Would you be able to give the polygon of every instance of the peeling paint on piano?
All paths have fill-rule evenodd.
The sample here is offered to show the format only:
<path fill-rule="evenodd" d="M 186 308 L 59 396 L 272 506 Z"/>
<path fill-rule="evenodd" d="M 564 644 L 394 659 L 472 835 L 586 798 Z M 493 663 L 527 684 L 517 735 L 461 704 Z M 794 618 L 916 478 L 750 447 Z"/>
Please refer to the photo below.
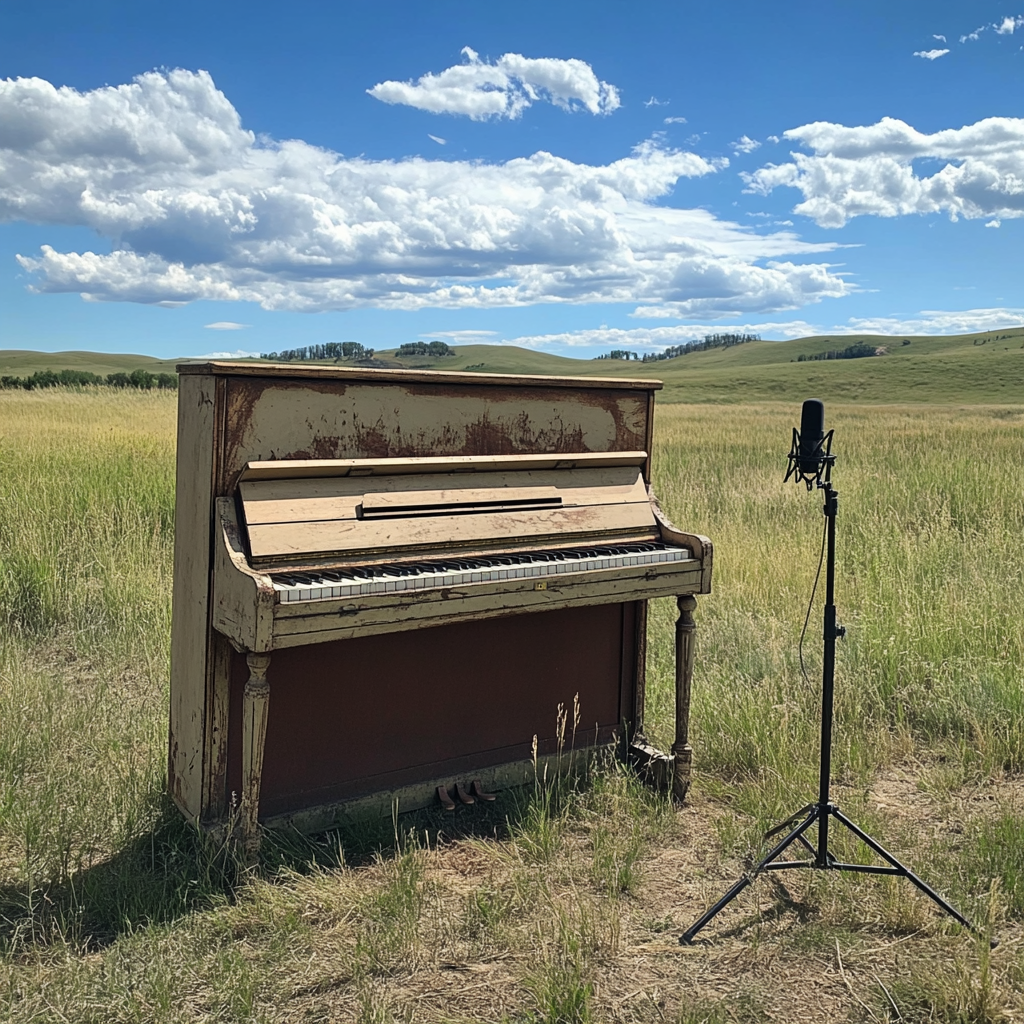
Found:
<path fill-rule="evenodd" d="M 642 450 L 647 428 L 649 393 L 639 390 L 510 388 L 477 385 L 448 390 L 370 381 L 301 381 L 243 378 L 230 380 L 227 397 L 225 451 L 220 493 L 229 493 L 238 474 L 248 461 L 292 459 L 358 458 L 598 452 Z"/>

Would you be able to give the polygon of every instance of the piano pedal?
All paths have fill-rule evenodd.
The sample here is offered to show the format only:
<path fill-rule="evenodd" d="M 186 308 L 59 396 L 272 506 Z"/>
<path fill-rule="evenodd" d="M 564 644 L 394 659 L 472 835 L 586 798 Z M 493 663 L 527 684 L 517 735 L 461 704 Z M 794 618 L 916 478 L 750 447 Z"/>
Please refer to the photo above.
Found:
<path fill-rule="evenodd" d="M 476 802 L 474 797 L 464 791 L 460 783 L 456 783 L 455 788 L 455 796 L 463 805 L 472 805 Z"/>
<path fill-rule="evenodd" d="M 480 780 L 473 780 L 471 783 L 470 791 L 474 798 L 487 802 L 493 802 L 496 798 L 496 794 L 488 793 L 484 791 Z"/>
<path fill-rule="evenodd" d="M 446 787 L 442 785 L 437 787 L 436 794 L 441 804 L 445 811 L 451 812 L 455 810 L 455 804 L 448 792 Z"/>

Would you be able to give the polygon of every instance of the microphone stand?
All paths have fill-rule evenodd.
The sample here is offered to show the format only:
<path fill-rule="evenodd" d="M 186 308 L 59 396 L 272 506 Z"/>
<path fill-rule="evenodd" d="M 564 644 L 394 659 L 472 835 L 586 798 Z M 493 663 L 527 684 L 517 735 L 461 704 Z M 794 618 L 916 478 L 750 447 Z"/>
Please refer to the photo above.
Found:
<path fill-rule="evenodd" d="M 830 797 L 835 651 L 836 639 L 845 636 L 845 627 L 837 625 L 834 598 L 835 570 L 835 526 L 838 509 L 838 493 L 831 485 L 831 469 L 836 457 L 831 452 L 832 431 L 823 437 L 816 447 L 817 472 L 810 476 L 805 474 L 800 463 L 798 434 L 795 429 L 786 481 L 795 475 L 797 482 L 805 481 L 809 490 L 816 486 L 824 492 L 824 513 L 826 521 L 826 586 L 823 631 L 823 670 L 818 801 L 804 807 L 765 833 L 764 839 L 772 838 L 791 826 L 795 826 L 753 869 L 744 875 L 680 937 L 679 944 L 690 945 L 697 933 L 763 872 L 803 868 L 844 871 L 904 877 L 967 929 L 980 934 L 976 927 L 921 879 L 842 813 Z M 829 851 L 829 818 L 836 819 L 886 862 L 885 866 L 838 862 Z M 813 859 L 782 861 L 775 860 L 794 843 L 799 843 Z M 808 840 L 804 833 L 817 822 L 817 850 Z"/>

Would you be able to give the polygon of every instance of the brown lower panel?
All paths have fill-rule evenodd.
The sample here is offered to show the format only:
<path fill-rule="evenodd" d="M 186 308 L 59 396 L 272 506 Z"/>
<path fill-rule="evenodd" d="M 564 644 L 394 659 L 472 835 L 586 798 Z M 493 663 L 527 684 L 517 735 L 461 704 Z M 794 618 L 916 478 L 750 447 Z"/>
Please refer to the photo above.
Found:
<path fill-rule="evenodd" d="M 275 651 L 268 676 L 271 688 L 260 817 L 285 813 L 444 776 L 464 776 L 473 770 L 530 757 L 533 735 L 538 736 L 540 754 L 555 751 L 557 708 L 561 702 L 571 715 L 574 696 L 579 694 L 581 720 L 577 746 L 607 741 L 634 709 L 630 671 L 636 608 L 632 603 L 579 607 L 317 644 Z M 241 701 L 248 672 L 243 654 L 232 659 L 228 788 L 237 794 L 241 787 Z"/>

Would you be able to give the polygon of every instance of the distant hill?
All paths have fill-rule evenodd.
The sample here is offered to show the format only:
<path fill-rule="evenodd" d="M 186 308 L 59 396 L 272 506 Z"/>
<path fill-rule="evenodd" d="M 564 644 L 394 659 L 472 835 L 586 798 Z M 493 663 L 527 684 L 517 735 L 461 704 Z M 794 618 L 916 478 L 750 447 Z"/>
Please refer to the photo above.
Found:
<path fill-rule="evenodd" d="M 936 337 L 911 336 L 891 337 L 869 335 L 814 337 L 781 342 L 761 341 L 690 354 L 658 362 L 576 359 L 508 346 L 480 345 L 457 346 L 454 356 L 398 358 L 395 350 L 376 352 L 373 366 L 496 373 L 661 379 L 666 386 L 661 401 L 733 403 L 763 401 L 799 401 L 813 393 L 826 400 L 882 404 L 911 402 L 969 404 L 1024 404 L 1024 327 L 976 334 Z M 141 368 L 154 373 L 170 370 L 179 360 L 159 360 L 143 356 L 83 352 L 49 353 L 0 350 L 0 374 L 29 375 L 37 370 L 69 368 L 104 374 Z M 816 360 L 810 358 L 857 344 L 885 353 L 864 358 Z"/>
<path fill-rule="evenodd" d="M 0 350 L 0 375 L 27 377 L 38 371 L 67 369 L 82 370 L 101 375 L 117 372 L 130 372 L 136 369 L 143 369 L 155 374 L 162 372 L 174 372 L 176 364 L 183 360 L 178 359 L 160 360 L 149 356 L 129 354 L 114 354 L 77 351 L 46 353 L 28 350 Z"/>

